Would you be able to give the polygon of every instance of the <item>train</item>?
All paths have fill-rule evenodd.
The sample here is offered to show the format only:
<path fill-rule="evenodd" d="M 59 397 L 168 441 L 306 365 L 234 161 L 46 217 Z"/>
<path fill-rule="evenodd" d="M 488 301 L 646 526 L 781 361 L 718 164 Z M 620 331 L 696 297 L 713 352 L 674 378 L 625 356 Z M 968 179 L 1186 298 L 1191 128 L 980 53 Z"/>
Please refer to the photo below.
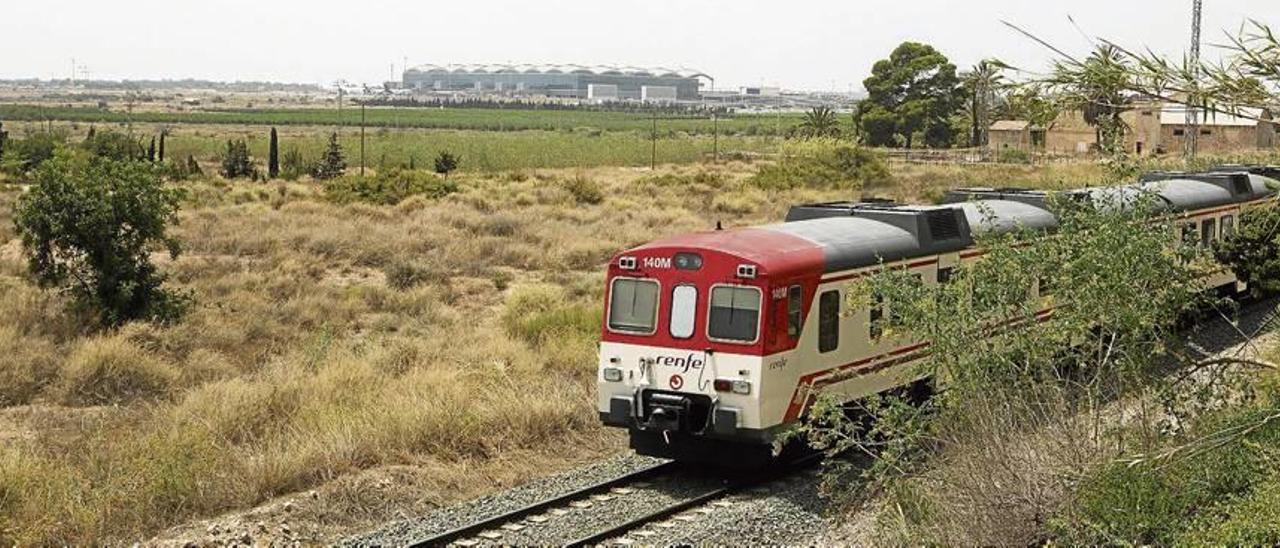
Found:
<path fill-rule="evenodd" d="M 945 283 L 955 270 L 985 254 L 975 242 L 980 235 L 1028 229 L 1052 232 L 1059 222 L 1050 206 L 1051 192 L 1021 188 L 962 188 L 948 192 L 940 205 L 913 205 L 874 200 L 794 205 L 782 223 L 675 235 L 617 253 L 608 263 L 597 376 L 597 410 L 604 425 L 628 430 L 631 448 L 640 455 L 737 468 L 756 468 L 777 460 L 784 435 L 801 421 L 819 394 L 835 396 L 846 402 L 921 382 L 920 368 L 915 366 L 928 355 L 928 341 L 905 342 L 881 334 L 882 306 L 851 310 L 845 295 L 850 283 L 885 268 L 904 268 L 928 284 Z M 1083 200 L 1152 193 L 1164 213 L 1174 217 L 1182 238 L 1196 239 L 1207 245 L 1236 231 L 1243 210 L 1273 201 L 1280 186 L 1280 168 L 1261 166 L 1224 166 L 1199 173 L 1148 173 L 1134 184 L 1063 191 L 1068 197 Z M 1246 288 L 1228 268 L 1205 281 L 1209 287 L 1238 292 Z M 1035 314 L 1040 321 L 1053 315 L 1047 306 Z"/>

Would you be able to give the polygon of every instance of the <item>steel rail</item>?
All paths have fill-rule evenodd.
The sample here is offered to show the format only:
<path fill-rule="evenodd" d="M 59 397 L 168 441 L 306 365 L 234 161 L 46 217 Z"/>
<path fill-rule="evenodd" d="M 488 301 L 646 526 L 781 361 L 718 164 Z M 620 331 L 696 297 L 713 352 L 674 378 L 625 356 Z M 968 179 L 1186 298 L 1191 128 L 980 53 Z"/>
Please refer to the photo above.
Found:
<path fill-rule="evenodd" d="M 415 548 L 424 547 L 446 546 L 456 541 L 474 537 L 482 532 L 498 528 L 502 525 L 520 520 L 526 517 L 540 513 L 555 507 L 562 506 L 587 495 L 667 473 L 679 467 L 679 462 L 669 461 L 645 468 L 611 479 L 594 484 L 560 495 L 533 503 L 515 510 L 497 515 L 413 542 L 408 545 Z"/>
<path fill-rule="evenodd" d="M 821 453 L 813 453 L 797 459 L 776 469 L 755 477 L 737 479 L 723 486 L 698 496 L 678 502 L 660 509 L 582 537 L 564 545 L 570 548 L 580 548 L 599 545 L 608 540 L 620 537 L 631 531 L 639 529 L 644 526 L 749 488 L 770 483 L 808 468 L 820 462 L 825 456 Z"/>

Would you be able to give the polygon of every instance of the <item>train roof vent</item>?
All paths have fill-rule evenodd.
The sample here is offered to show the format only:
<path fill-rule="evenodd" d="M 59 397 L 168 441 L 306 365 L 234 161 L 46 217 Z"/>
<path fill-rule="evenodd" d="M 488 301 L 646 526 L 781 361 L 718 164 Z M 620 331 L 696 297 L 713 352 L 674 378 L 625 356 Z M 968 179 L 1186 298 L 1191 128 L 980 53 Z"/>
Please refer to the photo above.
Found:
<path fill-rule="evenodd" d="M 932 238 L 936 241 L 959 239 L 962 235 L 960 224 L 955 209 L 949 208 L 924 212 Z"/>

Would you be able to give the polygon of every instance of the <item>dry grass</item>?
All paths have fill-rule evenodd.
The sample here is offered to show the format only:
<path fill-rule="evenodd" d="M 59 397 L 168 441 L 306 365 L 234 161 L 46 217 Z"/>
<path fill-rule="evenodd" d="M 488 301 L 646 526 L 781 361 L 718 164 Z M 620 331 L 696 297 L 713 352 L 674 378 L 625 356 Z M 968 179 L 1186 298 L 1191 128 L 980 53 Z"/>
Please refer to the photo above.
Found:
<path fill-rule="evenodd" d="M 570 462 L 579 457 L 559 455 L 566 446 L 622 451 L 618 438 L 596 425 L 592 393 L 603 262 L 620 249 L 671 233 L 777 221 L 792 202 L 850 198 L 850 192 L 800 189 L 773 192 L 745 187 L 752 165 L 736 163 L 719 166 L 665 167 L 660 178 L 643 169 L 611 168 L 459 176 L 460 192 L 437 201 L 416 196 L 393 206 L 329 203 L 313 185 L 191 182 L 191 199 L 176 230 L 187 252 L 175 262 L 156 257 L 174 285 L 193 291 L 198 304 L 185 320 L 173 326 L 134 325 L 115 333 L 84 334 L 56 296 L 27 284 L 8 214 L 17 191 L 0 186 L 0 349 L 6 363 L 0 375 L 0 440 L 0 544 L 96 544 L 137 540 L 194 519 L 252 507 L 282 495 L 340 481 L 363 470 L 412 464 L 438 492 L 430 500 L 450 501 L 489 487 L 466 475 L 494 468 L 516 454 L 539 454 L 528 462 Z M 1043 170 L 980 173 L 927 167 L 897 173 L 902 186 L 884 189 L 900 197 L 916 197 L 951 182 L 1007 184 L 1024 175 L 1039 185 L 1054 178 Z M 544 471 L 537 465 L 516 465 L 503 474 L 501 484 L 512 484 Z M 394 517 L 372 514 L 359 524 Z"/>

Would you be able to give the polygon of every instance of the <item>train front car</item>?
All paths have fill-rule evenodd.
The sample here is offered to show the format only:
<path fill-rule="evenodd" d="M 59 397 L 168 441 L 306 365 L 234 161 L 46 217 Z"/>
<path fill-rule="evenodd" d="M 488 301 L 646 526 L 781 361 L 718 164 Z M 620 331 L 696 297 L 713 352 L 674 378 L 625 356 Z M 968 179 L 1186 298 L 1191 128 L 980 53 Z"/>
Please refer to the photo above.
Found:
<path fill-rule="evenodd" d="M 799 333 L 787 330 L 789 317 L 802 317 L 813 294 L 800 288 L 812 288 L 821 274 L 823 251 L 809 241 L 772 230 L 748 228 L 687 235 L 660 241 L 619 254 L 610 263 L 606 288 L 606 310 L 600 353 L 598 402 L 601 419 L 608 425 L 630 429 L 631 445 L 638 453 L 675 459 L 751 467 L 771 459 L 771 444 L 777 425 L 761 415 L 761 402 L 776 396 L 765 382 L 767 357 L 782 355 L 795 346 Z"/>
<path fill-rule="evenodd" d="M 852 280 L 885 264 L 895 264 L 932 281 L 960 260 L 959 251 L 973 244 L 963 211 L 949 207 L 917 207 L 870 203 L 832 203 L 796 207 L 783 224 L 680 236 L 625 252 L 611 260 L 606 291 L 606 315 L 600 358 L 598 409 L 605 424 L 629 429 L 632 448 L 642 454 L 735 467 L 757 467 L 776 457 L 776 440 L 802 416 L 818 390 L 851 399 L 901 385 L 911 343 L 877 335 L 871 310 L 849 310 L 843 288 Z"/>

